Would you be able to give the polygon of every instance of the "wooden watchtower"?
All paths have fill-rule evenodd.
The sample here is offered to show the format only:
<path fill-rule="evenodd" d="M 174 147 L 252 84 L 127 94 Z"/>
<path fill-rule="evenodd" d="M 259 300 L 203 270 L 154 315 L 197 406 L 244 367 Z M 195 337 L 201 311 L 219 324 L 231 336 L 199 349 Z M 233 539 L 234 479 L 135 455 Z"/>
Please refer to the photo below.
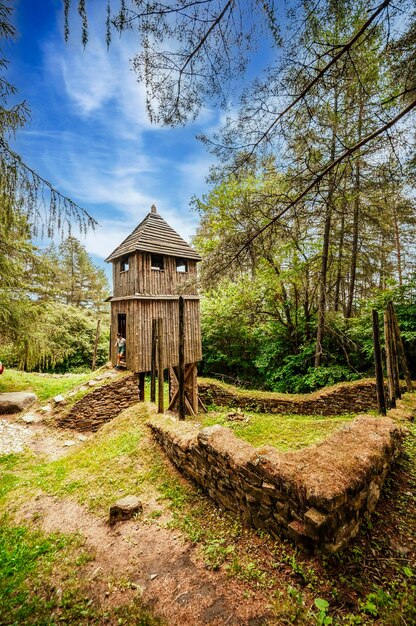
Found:
<path fill-rule="evenodd" d="M 155 324 L 153 320 L 163 320 L 163 329 L 160 343 L 163 344 L 162 367 L 171 371 L 178 366 L 179 356 L 179 295 L 184 299 L 185 326 L 184 357 L 187 381 L 194 380 L 195 392 L 190 391 L 191 396 L 187 404 L 197 409 L 198 403 L 196 387 L 196 364 L 202 357 L 200 321 L 200 304 L 197 292 L 197 264 L 201 259 L 198 253 L 174 231 L 158 213 L 154 204 L 150 212 L 134 230 L 105 260 L 113 263 L 113 295 L 110 299 L 111 305 L 111 361 L 116 363 L 115 335 L 120 332 L 126 339 L 126 366 L 130 371 L 141 374 L 140 378 L 144 381 L 144 373 L 152 372 L 152 337 Z"/>

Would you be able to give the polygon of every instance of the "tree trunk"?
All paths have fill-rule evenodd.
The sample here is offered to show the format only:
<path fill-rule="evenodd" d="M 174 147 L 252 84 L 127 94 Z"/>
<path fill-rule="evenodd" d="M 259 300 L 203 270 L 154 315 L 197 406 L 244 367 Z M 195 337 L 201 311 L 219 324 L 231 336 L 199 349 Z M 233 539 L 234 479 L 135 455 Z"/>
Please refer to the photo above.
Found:
<path fill-rule="evenodd" d="M 343 206 L 340 229 L 339 246 L 337 264 L 337 271 L 335 288 L 334 305 L 334 310 L 337 311 L 339 310 L 342 273 L 343 253 L 345 231 L 345 206 Z"/>
<path fill-rule="evenodd" d="M 401 245 L 399 227 L 398 220 L 397 209 L 395 205 L 395 200 L 393 200 L 393 204 L 392 211 L 393 209 L 394 232 L 396 249 L 397 261 L 397 266 L 399 286 L 402 287 L 403 282 L 402 279 L 402 262 Z"/>
<path fill-rule="evenodd" d="M 361 175 L 361 165 L 359 156 L 358 156 L 355 163 L 355 185 L 354 209 L 353 216 L 353 234 L 350 269 L 350 280 L 348 292 L 348 297 L 345 315 L 346 319 L 352 317 L 352 311 L 355 292 L 356 276 L 358 253 L 359 230 L 360 210 Z M 357 137 L 357 142 L 361 141 L 362 137 L 363 118 L 364 108 L 362 89 L 360 89 L 360 102 L 357 128 L 358 132 Z"/>
<path fill-rule="evenodd" d="M 321 261 L 319 292 L 318 319 L 314 367 L 319 367 L 322 363 L 324 330 L 326 313 L 326 298 L 329 248 L 332 213 L 332 205 L 335 182 L 334 173 L 329 180 L 329 186 L 325 211 L 325 218 L 323 238 Z M 334 101 L 334 121 L 332 129 L 332 133 L 330 153 L 330 158 L 331 162 L 335 161 L 337 129 L 338 99 L 337 89 L 335 86 Z"/>

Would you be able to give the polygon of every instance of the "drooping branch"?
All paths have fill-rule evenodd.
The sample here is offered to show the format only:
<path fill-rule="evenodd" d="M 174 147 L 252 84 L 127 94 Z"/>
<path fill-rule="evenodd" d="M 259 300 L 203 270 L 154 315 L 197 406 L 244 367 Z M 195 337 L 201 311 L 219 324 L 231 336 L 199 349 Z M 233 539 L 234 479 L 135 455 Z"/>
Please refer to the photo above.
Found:
<path fill-rule="evenodd" d="M 4 139 L 0 137 L 0 175 L 2 194 L 8 201 L 12 200 L 16 208 L 27 216 L 34 236 L 38 235 L 52 237 L 57 230 L 61 235 L 70 234 L 73 223 L 77 224 L 81 232 L 85 232 L 89 229 L 94 229 L 98 224 L 94 218 L 84 209 L 68 197 L 59 192 L 51 183 L 40 175 L 24 162 L 20 156 L 12 150 Z"/>

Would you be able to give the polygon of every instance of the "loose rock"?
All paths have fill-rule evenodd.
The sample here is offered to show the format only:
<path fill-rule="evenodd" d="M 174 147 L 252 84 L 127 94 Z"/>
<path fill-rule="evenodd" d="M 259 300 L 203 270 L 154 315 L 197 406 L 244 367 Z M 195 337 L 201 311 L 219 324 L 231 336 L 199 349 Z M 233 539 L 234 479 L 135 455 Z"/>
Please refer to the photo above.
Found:
<path fill-rule="evenodd" d="M 32 423 L 36 421 L 36 419 L 35 415 L 31 414 L 26 414 L 21 417 L 22 421 L 23 421 L 28 424 Z"/>
<path fill-rule="evenodd" d="M 110 516 L 109 521 L 111 525 L 117 523 L 118 521 L 130 519 L 136 514 L 142 512 L 143 508 L 142 504 L 136 496 L 130 495 L 119 500 L 113 505 L 110 508 Z"/>
<path fill-rule="evenodd" d="M 11 393 L 0 393 L 0 414 L 5 414 L 18 413 L 26 409 L 30 406 L 37 400 L 37 396 L 33 393 L 21 392 L 15 392 Z"/>

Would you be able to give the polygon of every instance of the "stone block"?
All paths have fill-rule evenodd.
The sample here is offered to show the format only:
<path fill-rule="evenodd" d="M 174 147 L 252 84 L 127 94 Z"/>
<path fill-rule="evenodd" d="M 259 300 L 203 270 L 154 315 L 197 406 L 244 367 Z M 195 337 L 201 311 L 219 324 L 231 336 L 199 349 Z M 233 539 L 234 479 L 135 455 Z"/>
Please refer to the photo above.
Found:
<path fill-rule="evenodd" d="M 316 529 L 319 529 L 327 523 L 328 519 L 328 515 L 323 513 L 315 508 L 311 508 L 305 513 L 304 518 L 305 524 L 309 525 Z"/>
<path fill-rule="evenodd" d="M 12 392 L 10 393 L 0 393 L 0 414 L 7 414 L 18 413 L 24 410 L 35 403 L 37 401 L 37 397 L 35 393 L 21 392 Z"/>
<path fill-rule="evenodd" d="M 142 504 L 136 496 L 130 495 L 119 500 L 113 505 L 110 508 L 109 521 L 111 525 L 117 523 L 118 521 L 130 519 L 136 514 L 142 512 L 143 508 Z"/>
<path fill-rule="evenodd" d="M 293 521 L 287 526 L 289 536 L 294 540 L 296 544 L 300 545 L 305 549 L 309 550 L 313 548 L 313 543 L 311 539 L 307 534 L 306 530 L 303 524 L 297 521 Z"/>

